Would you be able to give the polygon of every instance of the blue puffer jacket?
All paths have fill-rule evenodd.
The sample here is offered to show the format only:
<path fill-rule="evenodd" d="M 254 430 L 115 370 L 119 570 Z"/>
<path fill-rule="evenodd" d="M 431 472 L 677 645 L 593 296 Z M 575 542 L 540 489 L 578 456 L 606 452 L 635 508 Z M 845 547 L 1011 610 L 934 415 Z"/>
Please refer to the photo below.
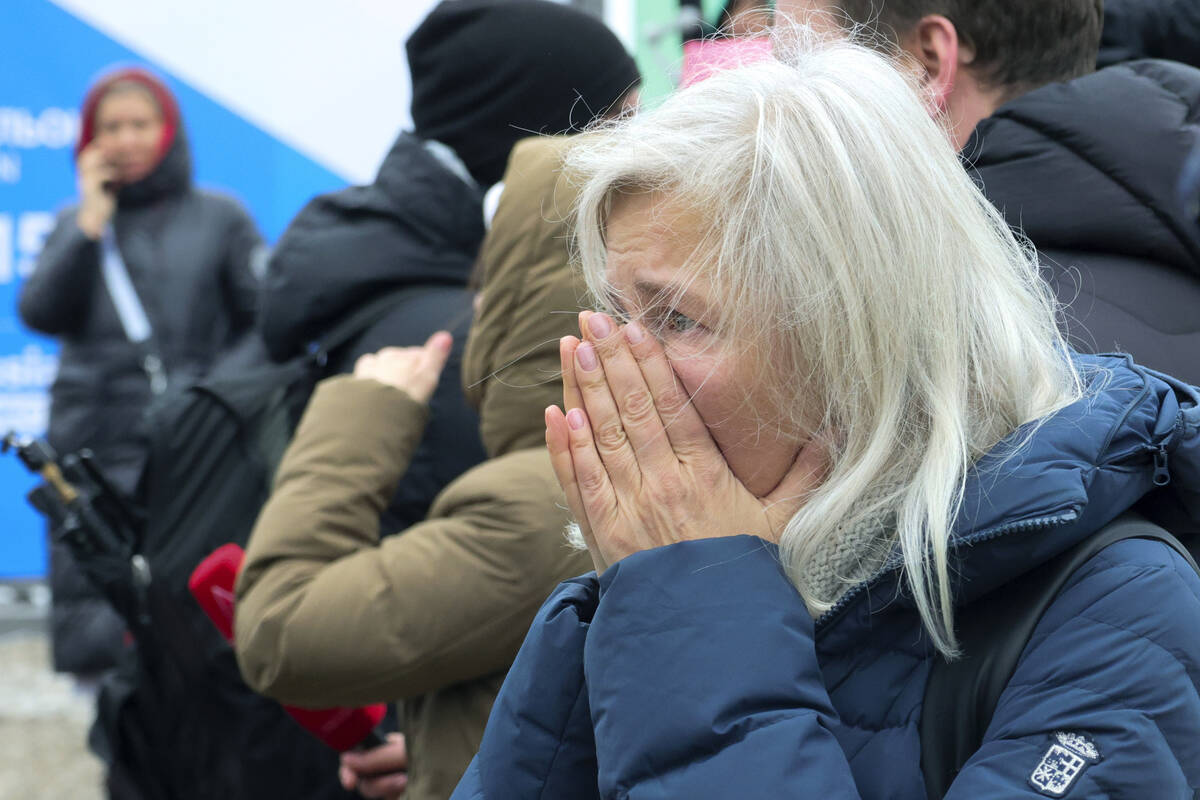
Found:
<path fill-rule="evenodd" d="M 629 556 L 597 578 L 591 574 L 563 584 L 544 605 L 497 700 L 479 752 L 453 797 L 457 800 L 541 798 L 855 798 L 925 800 L 917 725 L 932 654 L 894 566 L 849 593 L 833 610 L 814 622 L 777 563 L 776 549 L 748 536 L 682 543 Z M 1200 579 L 1182 558 L 1159 542 L 1127 539 L 1100 553 L 1078 571 L 1040 622 L 999 705 L 983 744 L 960 774 L 947 797 L 976 800 L 1023 797 L 1192 798 L 1200 778 Z M 1012 579 L 1097 530 L 1154 489 L 1155 462 L 1165 455 L 1172 480 L 1159 501 L 1182 504 L 1194 524 L 1200 516 L 1200 390 L 1139 368 L 1120 357 L 1080 359 L 1092 387 L 1088 397 L 1044 422 L 1023 450 L 1007 461 L 987 457 L 977 466 L 953 543 L 964 602 Z"/>

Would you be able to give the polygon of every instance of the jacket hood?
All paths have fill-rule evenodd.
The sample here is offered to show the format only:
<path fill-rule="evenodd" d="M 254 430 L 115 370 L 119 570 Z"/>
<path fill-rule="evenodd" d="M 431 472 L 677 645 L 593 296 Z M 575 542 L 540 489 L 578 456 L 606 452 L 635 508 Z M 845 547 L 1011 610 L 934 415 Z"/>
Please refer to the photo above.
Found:
<path fill-rule="evenodd" d="M 117 193 L 118 207 L 125 208 L 148 205 L 167 196 L 182 194 L 192 187 L 192 173 L 190 149 L 184 129 L 181 125 L 177 130 L 166 153 L 151 173 L 139 181 L 121 186 Z"/>
<path fill-rule="evenodd" d="M 586 292 L 582 280 L 572 268 L 569 247 L 571 229 L 570 216 L 578 192 L 562 172 L 562 163 L 571 137 L 540 137 L 517 143 L 505 177 L 505 188 L 480 257 L 484 273 L 481 304 L 464 354 L 463 379 L 468 398 L 479 408 L 482 439 L 491 458 L 520 448 L 544 446 L 544 408 L 562 402 L 558 345 L 560 337 L 578 333 L 577 314 Z"/>
<path fill-rule="evenodd" d="M 1200 145 L 1200 71 L 1167 61 L 1138 61 L 1111 67 L 1066 83 L 1052 84 L 1027 93 L 1006 104 L 979 124 L 962 152 L 976 170 L 988 198 L 1042 250 L 1080 251 L 1149 259 L 1200 276 L 1200 222 L 1184 198 L 1180 178 L 1188 158 Z"/>
<path fill-rule="evenodd" d="M 119 207 L 134 207 L 149 204 L 165 196 L 183 193 L 191 187 L 191 155 L 177 101 L 165 83 L 152 73 L 141 68 L 129 67 L 108 72 L 91 85 L 85 96 L 80 113 L 80 134 L 74 152 L 76 158 L 95 138 L 95 115 L 101 101 L 117 83 L 135 83 L 149 91 L 162 114 L 164 124 L 157 165 L 147 176 L 136 182 L 120 186 L 117 196 Z"/>
<path fill-rule="evenodd" d="M 956 604 L 966 603 L 1015 578 L 1064 551 L 1132 507 L 1177 533 L 1200 532 L 1200 389 L 1136 365 L 1126 356 L 1077 356 L 1087 389 L 1083 398 L 1038 424 L 1019 430 L 977 463 L 968 482 L 959 519 L 951 541 L 951 572 L 956 578 Z M 853 612 L 866 625 L 868 615 L 895 601 L 912 604 L 900 586 L 900 565 L 895 557 Z M 838 608 L 849 606 L 861 587 L 844 597 Z"/>
<path fill-rule="evenodd" d="M 314 198 L 295 217 L 279 241 L 269 261 L 262 296 L 262 334 L 272 358 L 281 360 L 297 355 L 352 310 L 383 293 L 421 285 L 465 286 L 472 269 L 484 234 L 481 191 L 450 168 L 434 148 L 406 132 L 397 139 L 372 184 L 350 188 Z"/>
<path fill-rule="evenodd" d="M 1104 21 L 1097 63 L 1101 67 L 1135 59 L 1154 58 L 1167 59 L 1200 66 L 1200 4 L 1170 0 L 1104 0 Z"/>

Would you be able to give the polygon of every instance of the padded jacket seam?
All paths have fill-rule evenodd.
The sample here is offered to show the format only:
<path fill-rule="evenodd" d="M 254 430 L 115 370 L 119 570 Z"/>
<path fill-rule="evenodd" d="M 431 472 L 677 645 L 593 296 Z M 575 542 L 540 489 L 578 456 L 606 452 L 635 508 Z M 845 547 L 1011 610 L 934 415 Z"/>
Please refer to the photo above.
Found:
<path fill-rule="evenodd" d="M 542 788 L 538 795 L 540 800 L 546 797 L 545 792 L 547 791 L 549 782 L 549 776 L 553 774 L 555 765 L 565 746 L 566 740 L 566 729 L 570 724 L 571 716 L 569 712 L 562 729 L 556 738 L 557 742 L 554 754 L 550 760 L 542 784 Z M 582 680 L 571 706 L 572 712 L 579 703 L 580 699 L 586 688 L 586 683 Z"/>
<path fill-rule="evenodd" d="M 1001 114 L 1003 118 L 1036 132 L 1054 144 L 1071 153 L 1121 189 L 1145 208 L 1161 223 L 1164 229 L 1169 231 L 1178 244 L 1196 261 L 1200 261 L 1200 251 L 1189 240 L 1169 214 L 1165 213 L 1154 199 L 1136 190 L 1132 185 L 1102 168 L 1101 164 L 1083 152 L 1070 141 L 1056 135 L 1039 121 L 1026 116 L 1017 111 L 1008 110 Z M 1159 88 L 1156 82 L 1146 79 L 1150 83 Z"/>

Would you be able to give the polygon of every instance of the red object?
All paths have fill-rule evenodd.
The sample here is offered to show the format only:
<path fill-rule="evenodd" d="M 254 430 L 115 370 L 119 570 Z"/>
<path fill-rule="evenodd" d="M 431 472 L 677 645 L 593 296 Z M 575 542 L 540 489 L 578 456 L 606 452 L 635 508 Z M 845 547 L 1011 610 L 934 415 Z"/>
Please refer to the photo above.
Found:
<path fill-rule="evenodd" d="M 173 95 L 164 83 L 149 71 L 134 67 L 115 70 L 106 74 L 90 87 L 84 99 L 80 115 L 80 136 L 75 149 L 75 158 L 95 137 L 95 116 L 98 105 L 113 84 L 124 81 L 133 82 L 145 87 L 153 95 L 163 116 L 164 128 L 159 150 L 160 160 L 166 154 L 174 140 L 180 121 L 178 105 Z"/>
<path fill-rule="evenodd" d="M 231 543 L 222 546 L 205 558 L 194 570 L 189 579 L 188 589 L 225 640 L 232 642 L 234 634 L 233 629 L 235 596 L 234 592 L 237 576 L 244 558 L 244 551 L 240 546 Z"/>
<path fill-rule="evenodd" d="M 354 708 L 340 708 L 313 710 L 284 705 L 284 710 L 307 731 L 336 751 L 343 752 L 353 749 L 364 741 L 382 721 L 386 713 L 386 704 L 376 704 Z"/>
<path fill-rule="evenodd" d="M 195 568 L 188 582 L 190 591 L 206 614 L 227 641 L 233 641 L 235 601 L 234 590 L 238 573 L 244 558 L 244 552 L 240 546 L 231 543 L 222 546 L 209 555 Z M 385 703 L 355 708 L 305 709 L 285 705 L 283 709 L 307 731 L 338 752 L 349 750 L 362 743 L 382 720 L 386 713 Z"/>

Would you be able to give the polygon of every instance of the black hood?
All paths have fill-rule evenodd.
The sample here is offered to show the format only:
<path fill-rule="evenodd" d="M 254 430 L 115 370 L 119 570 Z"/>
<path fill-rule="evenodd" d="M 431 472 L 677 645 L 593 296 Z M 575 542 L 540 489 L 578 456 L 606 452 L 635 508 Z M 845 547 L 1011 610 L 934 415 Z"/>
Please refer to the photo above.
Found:
<path fill-rule="evenodd" d="M 316 197 L 291 222 L 271 256 L 263 289 L 262 334 L 272 358 L 280 360 L 296 355 L 349 312 L 383 292 L 419 285 L 466 285 L 484 234 L 481 190 L 452 171 L 415 136 L 405 133 L 397 139 L 372 184 Z"/>
<path fill-rule="evenodd" d="M 183 126 L 180 124 L 176 129 L 170 145 L 164 156 L 150 173 L 139 181 L 122 186 L 118 192 L 118 205 L 122 208 L 130 208 L 148 205 L 168 196 L 182 194 L 189 190 L 192 184 L 192 176 L 190 150 Z"/>
<path fill-rule="evenodd" d="M 1193 206 L 1184 199 L 1180 184 L 1185 162 L 1200 146 L 1200 70 L 1167 61 L 1138 61 L 1107 68 L 1069 82 L 1044 86 L 1007 103 L 978 125 L 962 154 L 974 167 L 987 197 L 1042 250 L 1085 252 L 1145 259 L 1200 276 L 1200 225 Z"/>

